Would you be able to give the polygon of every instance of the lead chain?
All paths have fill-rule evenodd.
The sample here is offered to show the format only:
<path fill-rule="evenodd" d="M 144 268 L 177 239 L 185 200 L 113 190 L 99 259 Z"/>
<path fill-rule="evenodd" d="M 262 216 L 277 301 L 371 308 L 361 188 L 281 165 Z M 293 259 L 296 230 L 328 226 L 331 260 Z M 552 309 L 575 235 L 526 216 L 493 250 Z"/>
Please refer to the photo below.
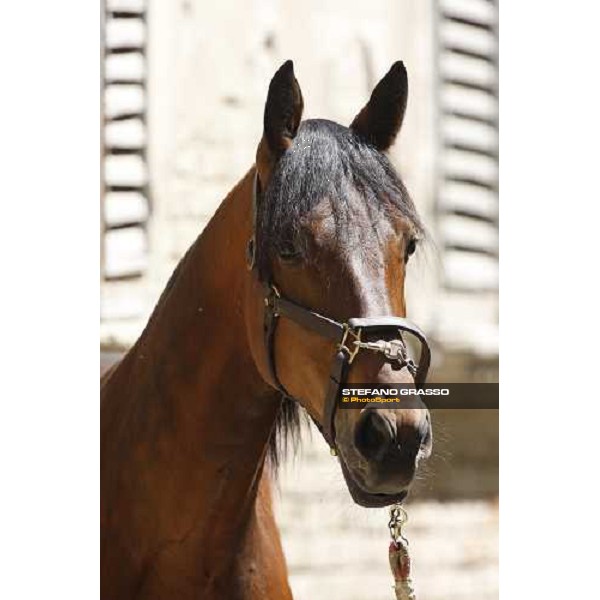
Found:
<path fill-rule="evenodd" d="M 410 575 L 411 564 L 408 549 L 408 541 L 402 532 L 402 527 L 407 521 L 408 517 L 406 512 L 399 503 L 390 507 L 390 518 L 388 526 L 392 540 L 389 547 L 389 559 L 390 565 L 394 579 L 394 586 L 396 600 L 416 600 L 413 584 Z"/>

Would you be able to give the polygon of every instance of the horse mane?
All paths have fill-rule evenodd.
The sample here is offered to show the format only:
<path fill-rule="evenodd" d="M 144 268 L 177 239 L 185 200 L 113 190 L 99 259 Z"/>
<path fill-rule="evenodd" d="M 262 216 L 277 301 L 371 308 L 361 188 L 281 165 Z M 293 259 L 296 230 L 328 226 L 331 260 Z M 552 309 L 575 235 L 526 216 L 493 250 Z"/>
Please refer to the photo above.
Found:
<path fill-rule="evenodd" d="M 338 239 L 345 239 L 357 225 L 351 216 L 351 197 L 358 192 L 365 201 L 370 219 L 373 223 L 392 210 L 396 210 L 411 223 L 416 237 L 425 237 L 425 231 L 408 191 L 388 158 L 352 130 L 329 120 L 313 119 L 302 122 L 290 148 L 286 150 L 277 162 L 269 183 L 257 208 L 256 237 L 256 259 L 260 277 L 267 282 L 270 278 L 270 264 L 277 252 L 292 244 L 302 251 L 305 246 L 302 237 L 302 220 L 325 196 L 330 200 Z M 269 442 L 268 459 L 275 471 L 287 452 L 298 448 L 302 421 L 309 422 L 304 411 L 292 398 L 282 397 L 281 406 Z"/>
<path fill-rule="evenodd" d="M 269 440 L 267 456 L 268 462 L 271 467 L 273 472 L 276 473 L 280 465 L 287 456 L 289 452 L 295 453 L 299 446 L 302 423 L 308 423 L 308 419 L 304 410 L 294 399 L 282 395 L 280 408 L 277 415 L 275 424 Z"/>

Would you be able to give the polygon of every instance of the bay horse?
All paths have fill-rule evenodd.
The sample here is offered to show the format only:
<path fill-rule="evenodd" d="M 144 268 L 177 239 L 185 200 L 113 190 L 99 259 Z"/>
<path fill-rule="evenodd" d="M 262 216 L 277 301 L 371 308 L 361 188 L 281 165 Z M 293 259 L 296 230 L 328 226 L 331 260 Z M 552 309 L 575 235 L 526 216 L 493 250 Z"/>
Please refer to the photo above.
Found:
<path fill-rule="evenodd" d="M 253 166 L 228 195 L 175 270 L 140 338 L 119 362 L 101 380 L 101 594 L 103 599 L 183 599 L 282 600 L 291 598 L 283 552 L 271 504 L 271 477 L 284 438 L 298 429 L 300 407 L 316 422 L 338 458 L 352 499 L 361 506 L 385 506 L 404 500 L 420 459 L 429 455 L 432 441 L 429 413 L 417 396 L 400 409 L 335 410 L 331 405 L 332 357 L 339 382 L 415 383 L 420 372 L 410 360 L 390 360 L 386 353 L 361 351 L 360 329 L 377 334 L 383 341 L 398 338 L 401 331 L 415 332 L 405 321 L 404 283 L 408 260 L 424 230 L 407 190 L 385 154 L 401 129 L 407 101 L 407 72 L 402 62 L 396 62 L 374 89 L 370 99 L 348 128 L 322 119 L 301 121 L 304 100 L 290 60 L 275 73 L 269 87 L 264 114 L 264 131 Z"/>

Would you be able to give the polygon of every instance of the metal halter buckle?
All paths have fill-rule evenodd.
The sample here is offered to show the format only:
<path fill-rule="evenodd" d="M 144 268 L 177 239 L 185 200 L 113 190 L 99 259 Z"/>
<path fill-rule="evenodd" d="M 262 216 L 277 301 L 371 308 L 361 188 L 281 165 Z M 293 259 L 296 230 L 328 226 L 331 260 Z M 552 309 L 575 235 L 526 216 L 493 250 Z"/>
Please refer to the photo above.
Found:
<path fill-rule="evenodd" d="M 344 330 L 341 342 L 338 346 L 338 349 L 347 353 L 349 358 L 347 363 L 351 365 L 354 359 L 360 350 L 361 348 L 362 340 L 361 342 L 362 329 L 355 330 L 346 323 L 343 324 Z M 350 335 L 354 338 L 351 343 L 354 347 L 352 348 L 347 345 L 348 338 Z"/>
<path fill-rule="evenodd" d="M 383 354 L 388 361 L 392 363 L 398 363 L 392 368 L 397 369 L 403 368 L 405 365 L 414 376 L 417 370 L 417 366 L 413 360 L 408 355 L 406 345 L 402 339 L 386 340 L 381 339 L 373 342 L 366 341 L 362 341 L 362 328 L 354 329 L 345 322 L 342 339 L 337 349 L 346 352 L 349 358 L 348 364 L 351 364 L 361 349 L 369 350 L 375 352 Z M 348 344 L 350 335 L 354 339 Z"/>
<path fill-rule="evenodd" d="M 383 354 L 388 361 L 397 364 L 392 366 L 395 370 L 406 366 L 413 375 L 416 373 L 417 367 L 413 360 L 408 357 L 406 345 L 402 339 L 386 340 L 381 339 L 373 342 L 363 342 L 359 340 L 353 342 L 360 349 L 365 349 Z"/>
<path fill-rule="evenodd" d="M 264 297 L 264 301 L 265 307 L 271 308 L 275 317 L 279 316 L 277 312 L 275 311 L 275 307 L 274 298 L 281 298 L 281 295 L 278 289 L 275 285 L 271 284 L 269 287 L 269 294 Z"/>
<path fill-rule="evenodd" d="M 366 342 L 356 341 L 354 342 L 359 348 L 366 349 L 384 354 L 387 359 L 390 360 L 406 361 L 406 348 L 402 340 L 397 339 L 388 341 L 384 340 L 378 340 L 374 342 Z"/>

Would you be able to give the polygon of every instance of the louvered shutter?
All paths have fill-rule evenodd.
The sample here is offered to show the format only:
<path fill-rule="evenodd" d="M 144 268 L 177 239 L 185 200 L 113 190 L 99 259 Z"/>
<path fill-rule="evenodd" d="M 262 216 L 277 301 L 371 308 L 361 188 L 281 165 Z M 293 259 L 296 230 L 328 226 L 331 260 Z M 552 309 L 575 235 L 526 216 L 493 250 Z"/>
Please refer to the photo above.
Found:
<path fill-rule="evenodd" d="M 147 101 L 146 78 L 147 74 L 146 49 L 147 35 L 146 0 L 104 0 L 103 59 L 103 190 L 102 206 L 103 226 L 103 276 L 106 280 L 133 278 L 142 275 L 147 265 L 147 223 L 150 212 L 150 199 L 148 183 L 146 110 Z"/>
<path fill-rule="evenodd" d="M 436 206 L 438 229 L 443 249 L 443 285 L 449 291 L 476 292 L 497 290 L 498 284 L 498 211 L 497 188 L 498 177 L 497 40 L 497 2 L 486 0 L 438 0 L 438 46 L 439 140 L 440 146 L 439 179 Z"/>

